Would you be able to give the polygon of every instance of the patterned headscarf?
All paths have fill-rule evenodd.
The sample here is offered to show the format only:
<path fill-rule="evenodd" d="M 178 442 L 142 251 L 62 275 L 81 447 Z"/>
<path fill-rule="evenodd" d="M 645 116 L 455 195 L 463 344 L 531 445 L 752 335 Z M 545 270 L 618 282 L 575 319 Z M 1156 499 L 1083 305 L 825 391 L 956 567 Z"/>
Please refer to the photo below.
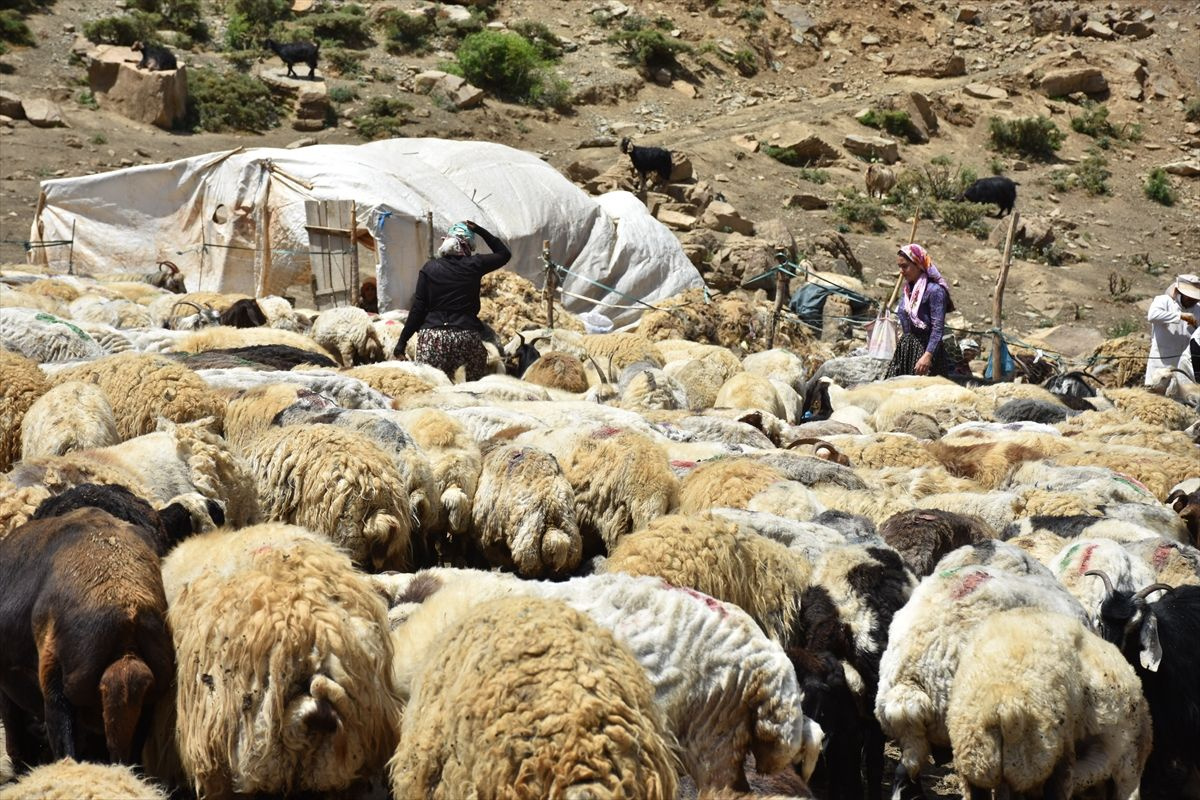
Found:
<path fill-rule="evenodd" d="M 455 256 L 470 256 L 474 251 L 474 244 L 475 234 L 462 222 L 453 224 L 438 249 L 438 257 Z"/>
<path fill-rule="evenodd" d="M 925 330 L 926 324 L 918 318 L 918 309 L 930 279 L 943 288 L 947 296 L 946 311 L 954 310 L 950 297 L 949 286 L 924 248 L 918 244 L 913 243 L 902 246 L 898 253 L 922 270 L 920 277 L 912 284 L 905 282 L 901 304 L 902 309 L 908 313 L 910 320 L 917 329 Z"/>

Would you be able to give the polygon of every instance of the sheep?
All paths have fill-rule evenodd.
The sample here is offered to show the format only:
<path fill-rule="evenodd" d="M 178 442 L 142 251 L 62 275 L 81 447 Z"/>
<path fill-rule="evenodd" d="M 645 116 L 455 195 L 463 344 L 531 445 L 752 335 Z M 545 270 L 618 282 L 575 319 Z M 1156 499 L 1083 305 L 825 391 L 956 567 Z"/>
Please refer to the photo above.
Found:
<path fill-rule="evenodd" d="M 696 513 L 718 506 L 745 508 L 748 500 L 772 484 L 786 479 L 784 474 L 777 469 L 749 458 L 729 458 L 707 463 L 697 468 L 680 484 L 679 497 L 679 510 L 684 514 Z"/>
<path fill-rule="evenodd" d="M 809 521 L 799 521 L 766 511 L 725 508 L 713 508 L 710 513 L 715 517 L 732 522 L 743 532 L 757 535 L 773 540 L 798 553 L 810 562 L 815 562 L 818 557 L 828 550 L 848 544 L 847 538 L 840 532 L 830 527 Z"/>
<path fill-rule="evenodd" d="M 897 513 L 883 522 L 879 527 L 879 534 L 889 546 L 898 551 L 910 569 L 920 578 L 931 573 L 941 558 L 948 553 L 964 545 L 973 544 L 997 538 L 996 531 L 981 518 L 934 509 L 916 509 Z"/>
<path fill-rule="evenodd" d="M 353 306 L 324 310 L 314 322 L 310 332 L 311 338 L 320 345 L 344 367 L 350 367 L 359 364 L 383 361 L 384 353 L 382 344 L 367 312 Z"/>
<path fill-rule="evenodd" d="M 1003 217 L 1012 211 L 1016 202 L 1018 182 L 1003 176 L 991 176 L 977 179 L 955 199 L 960 202 L 966 201 L 983 204 L 996 204 L 998 208 L 998 217 Z"/>
<path fill-rule="evenodd" d="M 1047 424 L 1054 424 L 1062 421 L 1078 412 L 1074 412 L 1059 403 L 1054 403 L 1032 398 L 1016 398 L 1008 401 L 996 407 L 995 414 L 996 419 L 1003 422 L 1030 421 Z"/>
<path fill-rule="evenodd" d="M 788 480 L 802 483 L 808 486 L 818 486 L 822 484 L 830 484 L 849 489 L 867 489 L 867 484 L 850 467 L 822 457 L 780 450 L 775 450 L 767 453 L 747 455 L 761 463 L 766 464 L 780 471 Z M 818 441 L 813 452 L 822 449 L 822 442 Z"/>
<path fill-rule="evenodd" d="M 1089 615 L 1089 619 L 1098 619 L 1101 604 L 1106 596 L 1106 585 L 1096 579 L 1090 574 L 1101 570 L 1118 589 L 1131 591 L 1154 582 L 1155 574 L 1150 565 L 1123 547 L 1121 543 L 1106 539 L 1077 539 L 1070 542 L 1049 562 L 1048 566 L 1065 588 L 1077 598 Z"/>
<path fill-rule="evenodd" d="M 571 486 L 554 456 L 538 448 L 505 444 L 491 444 L 482 448 L 483 461 L 472 514 L 472 524 L 477 540 L 489 562 L 514 569 L 523 576 L 560 575 L 574 570 L 581 561 L 583 550 L 575 509 L 575 499 Z"/>
<path fill-rule="evenodd" d="M 782 419 L 787 418 L 787 411 L 775 386 L 769 379 L 751 372 L 742 371 L 734 374 L 719 388 L 715 402 L 715 407 L 731 408 L 763 411 Z"/>
<path fill-rule="evenodd" d="M 219 315 L 218 324 L 238 328 L 246 328 L 259 327 L 267 324 L 268 318 L 256 300 L 252 298 L 247 298 L 237 301 Z"/>
<path fill-rule="evenodd" d="M 655 431 L 670 440 L 685 442 L 696 441 L 721 442 L 743 449 L 747 448 L 768 450 L 774 447 L 772 441 L 763 433 L 748 423 L 711 414 L 680 416 L 676 415 L 669 420 L 663 420 L 657 415 L 650 413 L 645 417 L 653 423 Z"/>
<path fill-rule="evenodd" d="M 1002 530 L 1024 511 L 1024 500 L 1020 495 L 1001 491 L 992 491 L 987 493 L 969 492 L 953 492 L 932 494 L 917 500 L 915 504 L 917 508 L 935 509 L 980 517 L 995 530 Z"/>
<path fill-rule="evenodd" d="M 146 307 L 125 299 L 101 299 L 91 295 L 85 295 L 70 304 L 68 310 L 73 322 L 106 325 L 116 329 L 131 328 L 144 328 L 153 326 L 154 322 L 151 315 Z"/>
<path fill-rule="evenodd" d="M 1186 585 L 1200 585 L 1200 550 L 1179 542 L 1161 538 L 1153 538 L 1123 543 L 1124 549 L 1134 557 L 1143 560 L 1153 571 L 1155 581 L 1175 586 Z"/>
<path fill-rule="evenodd" d="M 336 407 L 333 401 L 298 384 L 286 383 L 273 383 L 257 386 L 240 392 L 229 400 L 225 420 L 225 437 L 231 450 L 242 455 L 250 443 L 268 429 L 278 413 L 302 400 L 315 409 L 326 409 Z"/>
<path fill-rule="evenodd" d="M 259 345 L 285 345 L 327 356 L 331 354 L 313 339 L 300 333 L 276 328 L 235 328 L 224 326 L 217 326 L 188 333 L 173 344 L 170 349 L 175 352 L 194 353 L 216 349 L 227 349 Z M 338 352 L 333 352 L 334 357 L 338 357 Z"/>
<path fill-rule="evenodd" d="M 639 178 L 638 192 L 645 191 L 647 176 L 651 173 L 657 173 L 659 180 L 663 183 L 670 183 L 673 168 L 671 151 L 663 148 L 632 145 L 631 137 L 623 137 L 620 143 L 620 152 L 629 155 L 633 167 Z"/>
<path fill-rule="evenodd" d="M 1172 485 L 1195 473 L 1195 452 L 1185 455 L 1165 453 L 1145 448 L 1110 444 L 1092 444 L 1074 451 L 1055 456 L 1055 461 L 1062 466 L 1102 466 L 1139 482 L 1157 501 L 1164 502 Z"/>
<path fill-rule="evenodd" d="M 775 348 L 775 349 L 748 354 L 742 360 L 740 365 L 745 371 L 780 380 L 799 393 L 803 393 L 806 385 L 806 369 L 803 361 L 794 353 L 785 349 Z M 660 349 L 663 343 L 659 343 Z"/>
<path fill-rule="evenodd" d="M 167 800 L 168 794 L 160 788 L 140 778 L 125 766 L 79 762 L 68 758 L 33 769 L 21 777 L 12 787 L 0 788 L 0 800 L 24 800 L 29 797 L 44 800 L 111 800 L 116 797 L 125 800 Z M 0 734 L 0 744 L 4 740 Z"/>
<path fill-rule="evenodd" d="M 380 768 L 397 743 L 401 702 L 389 670 L 394 652 L 387 634 L 386 604 L 364 575 L 354 569 L 348 557 L 328 542 L 300 528 L 272 523 L 236 531 L 216 531 L 187 539 L 163 561 L 163 579 L 169 603 L 168 619 L 179 664 L 172 725 L 180 763 L 197 794 L 208 797 L 338 791 Z"/>
<path fill-rule="evenodd" d="M 414 441 L 427 455 L 441 509 L 442 520 L 439 528 L 455 535 L 467 532 L 471 519 L 471 513 L 482 467 L 482 455 L 478 446 L 467 434 L 463 426 L 447 414 L 436 409 L 416 409 L 398 413 L 398 417 L 411 434 Z"/>
<path fill-rule="evenodd" d="M 286 345 L 252 345 L 247 347 L 208 350 L 193 354 L 166 354 L 192 370 L 230 368 L 243 366 L 265 370 L 289 370 L 299 367 L 327 367 L 334 368 L 338 365 L 330 357 Z"/>
<path fill-rule="evenodd" d="M 34 362 L 20 355 L 0 348 L 0 372 L 4 377 L 0 390 L 0 473 L 5 472 L 22 456 L 22 430 L 24 418 L 39 398 L 49 390 L 50 384 Z"/>
<path fill-rule="evenodd" d="M 166 602 L 149 518 L 135 525 L 97 508 L 82 507 L 59 516 L 30 520 L 0 540 L 0 584 L 5 587 L 0 613 L 0 634 L 7 646 L 0 650 L 0 719 L 6 731 L 8 752 L 14 763 L 34 763 L 37 744 L 28 731 L 31 722 L 42 722 L 53 757 L 98 758 L 130 764 L 138 758 L 149 730 L 149 714 L 157 697 L 169 686 L 174 667 L 169 634 L 165 626 Z"/>
<path fill-rule="evenodd" d="M 92 362 L 63 370 L 53 377 L 56 385 L 71 381 L 93 382 L 102 390 L 115 415 L 118 435 L 124 440 L 150 433 L 156 429 L 160 417 L 179 423 L 189 422 L 208 417 L 215 419 L 218 431 L 224 416 L 226 402 L 194 373 L 164 357 L 130 352 L 98 359 Z"/>
<path fill-rule="evenodd" d="M 768 513 L 795 520 L 807 520 L 826 510 L 817 495 L 807 487 L 788 480 L 770 484 L 747 501 L 746 506 L 747 510 Z"/>
<path fill-rule="evenodd" d="M 868 197 L 883 197 L 895 186 L 896 177 L 893 171 L 887 167 L 872 162 L 868 167 L 864 177 Z"/>
<path fill-rule="evenodd" d="M 587 376 L 581 359 L 571 354 L 552 351 L 541 356 L 522 373 L 522 379 L 540 386 L 555 388 L 574 393 L 582 393 L 588 390 Z"/>
<path fill-rule="evenodd" d="M 1125 798 L 1136 795 L 1142 771 L 1151 750 L 1151 718 L 1138 678 L 1116 647 L 1101 639 L 1072 617 L 1029 607 L 999 612 L 981 623 L 964 651 L 953 684 L 946 715 L 955 768 L 964 785 L 962 793 L 976 799 L 983 789 L 1070 799 L 1091 786 L 1106 785 L 1109 797 Z"/>
<path fill-rule="evenodd" d="M 627 366 L 621 372 L 617 384 L 621 407 L 633 410 L 670 410 L 688 407 L 688 399 L 684 387 L 676 381 L 665 374 L 663 370 L 647 362 L 636 362 Z"/>
<path fill-rule="evenodd" d="M 800 594 L 809 581 L 812 566 L 805 558 L 778 543 L 756 535 L 742 532 L 734 524 L 708 514 L 701 516 L 670 515 L 658 518 L 641 530 L 623 538 L 609 555 L 601 571 L 605 573 L 623 572 L 635 575 L 655 575 L 675 585 L 688 587 L 741 607 L 760 625 L 770 638 L 786 646 L 795 639 L 799 616 Z"/>
<path fill-rule="evenodd" d="M 345 370 L 341 374 L 363 381 L 372 388 L 390 397 L 399 398 L 418 397 L 432 392 L 437 385 L 406 370 L 395 368 L 395 361 L 390 363 L 363 365 Z"/>
<path fill-rule="evenodd" d="M 72 361 L 96 359 L 103 355 L 103 350 L 95 340 L 77 326 L 68 321 L 42 311 L 24 308 L 0 308 L 0 347 L 39 363 Z"/>
<path fill-rule="evenodd" d="M 716 357 L 710 355 L 702 358 L 679 361 L 669 361 L 663 368 L 663 373 L 683 388 L 685 408 L 695 411 L 701 411 L 714 406 L 719 389 L 727 379 L 741 369 L 730 369 L 729 364 Z M 736 359 L 729 351 L 722 349 L 731 357 L 736 365 Z"/>
<path fill-rule="evenodd" d="M 283 383 L 295 384 L 326 396 L 340 407 L 358 409 L 386 409 L 392 407 L 393 401 L 386 395 L 370 386 L 362 380 L 342 374 L 318 370 L 304 370 L 294 369 L 287 372 L 265 371 L 238 368 L 234 369 L 199 369 L 196 373 L 206 384 L 215 389 L 232 390 L 245 390 L 264 385 Z"/>
<path fill-rule="evenodd" d="M 79 381 L 68 381 L 57 385 L 34 402 L 21 422 L 21 454 L 23 458 L 62 455 L 75 450 L 105 447 L 119 442 L 114 413 L 103 391 L 96 385 Z"/>
<path fill-rule="evenodd" d="M 406 482 L 390 454 L 366 435 L 324 424 L 302 424 L 270 429 L 246 446 L 246 465 L 256 487 L 264 519 L 301 525 L 321 533 L 346 550 L 355 562 L 373 570 L 406 568 L 411 562 L 411 536 L 413 521 Z"/>
<path fill-rule="evenodd" d="M 905 434 L 880 433 L 864 435 L 839 435 L 827 437 L 827 441 L 848 458 L 856 467 L 874 469 L 885 467 L 918 467 L 937 464 L 938 460 L 922 446 L 917 438 Z"/>
<path fill-rule="evenodd" d="M 893 784 L 895 796 L 908 796 L 916 788 L 916 781 L 932 746 L 950 746 L 945 716 L 952 681 L 957 671 L 961 652 L 979 623 L 998 611 L 1021 607 L 1031 607 L 1062 613 L 1087 623 L 1084 608 L 1048 573 L 1015 574 L 985 566 L 969 566 L 961 568 L 934 572 L 919 582 L 907 604 L 894 615 L 888 634 L 888 646 L 881 659 L 879 687 L 875 702 L 875 713 L 885 734 L 897 740 L 902 752 Z"/>
<path fill-rule="evenodd" d="M 1163 427 L 1169 430 L 1182 430 L 1197 421 L 1197 411 L 1170 399 L 1153 394 L 1142 388 L 1116 388 L 1107 390 L 1105 394 L 1119 410 L 1128 416 L 1138 419 L 1150 425 Z"/>
<path fill-rule="evenodd" d="M 655 343 L 638 334 L 632 333 L 608 333 L 604 334 L 586 334 L 580 338 L 579 347 L 596 362 L 603 366 L 610 375 L 617 374 L 631 364 L 644 361 L 656 367 L 662 367 L 664 360 Z"/>
<path fill-rule="evenodd" d="M 309 68 L 308 80 L 314 80 L 319 54 L 320 42 L 299 41 L 287 43 L 280 43 L 268 38 L 264 45 L 282 59 L 287 68 L 286 77 L 299 78 L 292 66 L 297 63 L 305 63 Z"/>

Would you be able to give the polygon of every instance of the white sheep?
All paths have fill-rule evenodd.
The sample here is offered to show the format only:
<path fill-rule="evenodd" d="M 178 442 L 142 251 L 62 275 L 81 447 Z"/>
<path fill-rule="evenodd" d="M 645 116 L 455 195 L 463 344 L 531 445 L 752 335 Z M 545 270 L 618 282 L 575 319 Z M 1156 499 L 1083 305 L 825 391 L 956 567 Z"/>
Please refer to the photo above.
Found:
<path fill-rule="evenodd" d="M 1155 582 L 1155 573 L 1145 561 L 1136 557 L 1118 542 L 1108 539 L 1076 539 L 1064 547 L 1047 565 L 1065 588 L 1077 598 L 1088 614 L 1088 620 L 1098 621 L 1101 605 L 1109 593 L 1106 582 L 1099 577 L 1087 574 L 1097 570 L 1108 576 L 1114 589 L 1132 593 Z"/>
<path fill-rule="evenodd" d="M 896 177 L 894 172 L 888 167 L 875 163 L 871 163 L 864 176 L 865 186 L 867 190 L 868 197 L 883 197 L 896 185 Z"/>
<path fill-rule="evenodd" d="M 0 787 L 0 800 L 111 800 L 116 797 L 125 800 L 167 800 L 168 794 L 162 789 L 138 777 L 128 766 L 80 762 L 65 757 L 65 759 L 38 767 L 24 774 L 12 786 Z M 4 775 L 0 770 L 0 786 L 6 781 Z M 0 728 L 0 745 L 3 745 L 3 732 Z"/>
<path fill-rule="evenodd" d="M 453 534 L 462 534 L 468 530 L 475 496 L 482 467 L 482 455 L 477 444 L 470 437 L 463 426 L 451 416 L 436 409 L 415 409 L 396 413 L 415 441 L 427 454 L 441 507 L 441 528 Z"/>
<path fill-rule="evenodd" d="M 214 388 L 232 390 L 244 390 L 276 383 L 291 383 L 303 386 L 314 392 L 327 396 L 342 408 L 371 409 L 384 409 L 393 407 L 390 397 L 372 388 L 362 380 L 334 372 L 315 369 L 282 371 L 241 368 L 196 370 L 196 374 L 210 386 Z"/>
<path fill-rule="evenodd" d="M 0 347 L 18 353 L 39 363 L 72 361 L 96 359 L 104 355 L 104 351 L 92 337 L 69 321 L 44 312 L 25 308 L 0 308 Z"/>
<path fill-rule="evenodd" d="M 30 407 L 21 422 L 21 458 L 62 455 L 75 450 L 106 447 L 120 442 L 115 416 L 104 392 L 96 384 L 79 381 L 68 381 L 52 388 Z"/>

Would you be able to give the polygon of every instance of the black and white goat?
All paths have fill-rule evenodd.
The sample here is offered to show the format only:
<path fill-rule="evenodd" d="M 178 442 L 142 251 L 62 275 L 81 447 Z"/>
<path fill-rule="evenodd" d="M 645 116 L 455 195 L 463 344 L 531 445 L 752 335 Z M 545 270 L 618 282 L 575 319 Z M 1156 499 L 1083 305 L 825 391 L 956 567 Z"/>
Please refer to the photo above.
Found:
<path fill-rule="evenodd" d="M 639 177 L 639 192 L 645 191 L 647 174 L 656 173 L 663 184 L 670 181 L 673 165 L 670 150 L 658 147 L 647 147 L 633 145 L 630 137 L 624 137 L 619 144 L 621 152 L 629 155 L 635 170 Z"/>
<path fill-rule="evenodd" d="M 297 63 L 305 63 L 309 68 L 308 79 L 314 80 L 319 53 L 319 43 L 303 42 L 280 43 L 268 38 L 265 43 L 267 48 L 274 52 L 286 64 L 288 77 L 299 78 L 292 66 Z"/>
<path fill-rule="evenodd" d="M 137 68 L 153 71 L 164 71 L 177 69 L 177 62 L 175 56 L 165 47 L 136 41 L 131 47 L 132 51 L 143 53 Z"/>

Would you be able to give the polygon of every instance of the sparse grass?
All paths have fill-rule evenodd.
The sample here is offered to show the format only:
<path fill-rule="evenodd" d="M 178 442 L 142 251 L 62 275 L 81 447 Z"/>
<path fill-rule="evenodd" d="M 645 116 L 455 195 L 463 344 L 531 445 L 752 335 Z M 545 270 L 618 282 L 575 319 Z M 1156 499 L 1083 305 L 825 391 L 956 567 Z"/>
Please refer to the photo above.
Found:
<path fill-rule="evenodd" d="M 1043 247 L 1031 247 L 1014 241 L 1013 248 L 1013 257 L 1023 260 L 1039 262 L 1051 266 L 1060 266 L 1068 260 L 1068 254 L 1053 242 Z"/>
<path fill-rule="evenodd" d="M 834 207 L 837 217 L 845 223 L 862 225 L 872 232 L 881 233 L 888 230 L 883 214 L 883 208 L 880 202 L 861 193 L 856 192 L 843 192 Z"/>
<path fill-rule="evenodd" d="M 901 216 L 920 215 L 922 219 L 942 218 L 943 204 L 952 203 L 944 206 L 950 216 L 949 220 L 942 219 L 951 227 L 969 229 L 973 221 L 965 218 L 971 215 L 964 207 L 973 206 L 978 208 L 977 220 L 988 207 L 970 203 L 959 203 L 955 200 L 978 177 L 973 169 L 961 165 L 953 166 L 952 162 L 946 155 L 933 158 L 929 164 L 919 169 L 906 170 L 898 174 L 896 184 L 888 195 L 889 202 L 895 205 Z"/>
<path fill-rule="evenodd" d="M 1005 120 L 992 116 L 989 121 L 990 142 L 992 147 L 1003 152 L 1014 152 L 1033 159 L 1050 160 L 1056 151 L 1060 149 L 1065 137 L 1051 119 L 1041 116 Z"/>
<path fill-rule="evenodd" d="M 436 29 L 432 16 L 424 13 L 412 13 L 398 9 L 391 9 L 383 14 L 380 20 L 381 28 L 387 52 L 394 55 L 405 53 L 421 54 L 429 49 L 429 39 Z"/>
<path fill-rule="evenodd" d="M 952 229 L 969 231 L 978 237 L 985 238 L 989 232 L 983 218 L 988 206 L 971 202 L 961 202 L 953 200 L 944 200 L 937 203 L 936 210 L 938 218 L 943 224 Z"/>
<path fill-rule="evenodd" d="M 820 169 L 800 168 L 797 173 L 800 178 L 816 184 L 823 185 L 828 182 L 830 177 L 828 172 Z"/>
<path fill-rule="evenodd" d="M 105 134 L 99 132 L 90 137 L 89 141 L 92 145 L 101 146 L 107 144 L 108 140 Z"/>
<path fill-rule="evenodd" d="M 279 112 L 267 86 L 258 78 L 231 70 L 220 70 L 209 67 L 202 67 L 189 72 L 188 123 L 191 128 L 215 132 L 229 130 L 260 132 L 276 126 L 279 121 Z"/>
<path fill-rule="evenodd" d="M 718 49 L 718 53 L 721 58 L 739 71 L 743 76 L 748 77 L 755 75 L 758 71 L 758 56 L 751 48 L 740 48 L 731 54 Z"/>
<path fill-rule="evenodd" d="M 1080 163 L 1077 170 L 1080 180 L 1080 184 L 1091 196 L 1111 195 L 1111 190 L 1107 182 L 1112 173 L 1107 167 L 1108 162 L 1096 149 L 1092 149 L 1089 153 Z"/>
<path fill-rule="evenodd" d="M 1200 98 L 1191 98 L 1185 103 L 1184 114 L 1185 120 L 1192 122 L 1200 121 Z"/>
<path fill-rule="evenodd" d="M 0 11 L 0 43 L 8 43 L 26 46 L 36 46 L 36 40 L 22 17 L 21 13 L 15 9 L 7 8 Z"/>
<path fill-rule="evenodd" d="M 342 104 L 351 102 L 357 98 L 357 92 L 352 87 L 342 86 L 337 86 L 330 89 L 328 93 L 329 98 L 332 102 Z"/>
<path fill-rule="evenodd" d="M 374 97 L 369 100 L 363 112 L 353 120 L 359 135 L 368 140 L 396 137 L 400 134 L 403 126 L 408 122 L 407 113 L 413 109 L 411 105 L 397 99 L 388 97 Z"/>
<path fill-rule="evenodd" d="M 766 19 L 766 10 L 761 3 L 751 5 L 744 9 L 738 14 L 737 19 L 740 22 L 745 22 L 751 31 L 757 31 Z"/>
<path fill-rule="evenodd" d="M 989 161 L 989 169 L 992 175 L 997 176 L 1004 175 L 1005 169 L 1004 162 L 999 157 L 993 156 Z"/>
<path fill-rule="evenodd" d="M 1160 167 L 1154 169 L 1147 177 L 1143 187 L 1145 196 L 1153 201 L 1165 206 L 1173 206 L 1177 200 L 1177 196 L 1164 169 Z"/>
<path fill-rule="evenodd" d="M 354 78 L 361 74 L 365 53 L 338 47 L 332 47 L 327 50 L 323 48 L 320 52 L 321 59 L 333 74 L 348 78 Z"/>
<path fill-rule="evenodd" d="M 374 42 L 371 35 L 370 22 L 361 6 L 351 3 L 335 9 L 325 6 L 317 13 L 310 12 L 302 17 L 290 29 L 276 30 L 278 39 L 319 41 L 323 47 L 332 46 L 359 49 L 371 46 Z"/>
<path fill-rule="evenodd" d="M 89 89 L 84 89 L 77 94 L 76 99 L 77 104 L 87 109 L 95 110 L 99 108 L 98 102 L 93 92 Z"/>
<path fill-rule="evenodd" d="M 1141 322 L 1132 318 L 1124 318 L 1115 323 L 1106 330 L 1107 338 L 1119 338 L 1127 336 L 1140 330 L 1142 326 Z"/>
<path fill-rule="evenodd" d="M 1073 130 L 1091 137 L 1097 140 L 1097 145 L 1103 149 L 1108 149 L 1112 140 L 1140 141 L 1144 132 L 1140 123 L 1125 124 L 1119 127 L 1112 124 L 1108 119 L 1109 111 L 1105 105 L 1086 101 L 1081 114 L 1071 119 L 1071 126 Z"/>
<path fill-rule="evenodd" d="M 538 54 L 537 49 L 525 38 L 516 34 L 491 31 L 481 31 L 466 38 L 457 51 L 457 66 L 468 81 L 505 99 L 530 105 L 551 107 L 561 111 L 570 110 L 569 86 L 565 80 L 553 74 Z"/>
<path fill-rule="evenodd" d="M 857 119 L 860 123 L 873 128 L 885 131 L 895 136 L 903 137 L 912 142 L 918 141 L 920 136 L 908 113 L 902 110 L 878 110 L 872 109 Z"/>

